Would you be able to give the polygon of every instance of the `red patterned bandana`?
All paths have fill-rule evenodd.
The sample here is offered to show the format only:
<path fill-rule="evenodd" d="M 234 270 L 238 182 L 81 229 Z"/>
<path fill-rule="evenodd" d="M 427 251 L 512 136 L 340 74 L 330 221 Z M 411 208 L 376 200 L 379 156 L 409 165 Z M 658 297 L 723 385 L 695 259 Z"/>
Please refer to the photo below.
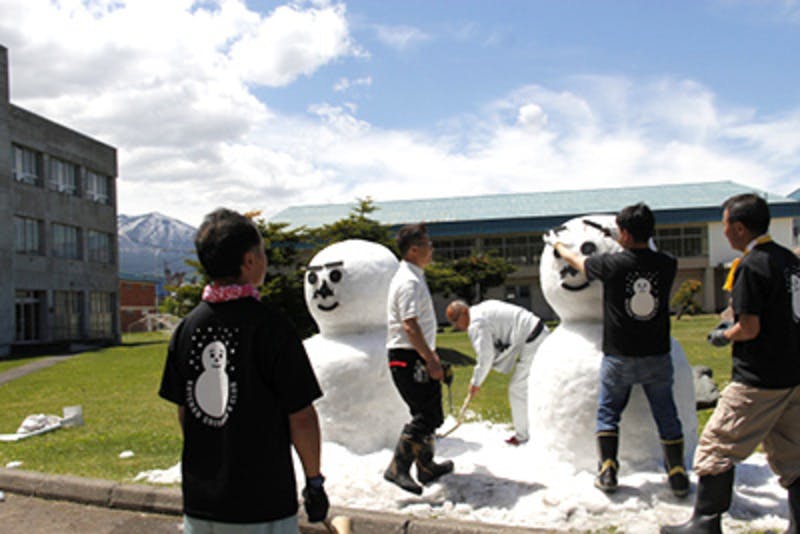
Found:
<path fill-rule="evenodd" d="M 251 297 L 260 300 L 260 292 L 253 284 L 235 285 L 237 284 L 220 286 L 213 284 L 209 284 L 204 287 L 202 298 L 203 301 L 215 303 L 230 301 L 246 297 Z"/>

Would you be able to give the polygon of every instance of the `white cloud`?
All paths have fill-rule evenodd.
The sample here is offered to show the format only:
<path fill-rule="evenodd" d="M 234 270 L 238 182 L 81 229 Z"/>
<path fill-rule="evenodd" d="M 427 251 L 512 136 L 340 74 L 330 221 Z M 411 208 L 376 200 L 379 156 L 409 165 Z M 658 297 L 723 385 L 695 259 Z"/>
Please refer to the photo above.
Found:
<path fill-rule="evenodd" d="M 333 85 L 333 90 L 337 92 L 342 92 L 346 91 L 351 88 L 360 86 L 364 87 L 368 87 L 372 85 L 372 80 L 371 76 L 366 76 L 364 77 L 356 78 L 352 80 L 346 77 L 341 78 Z"/>
<path fill-rule="evenodd" d="M 401 25 L 396 26 L 375 25 L 374 28 L 378 39 L 386 45 L 399 50 L 403 50 L 420 43 L 430 40 L 431 36 L 419 29 L 411 26 Z"/>
<path fill-rule="evenodd" d="M 357 49 L 351 41 L 343 4 L 302 10 L 295 6 L 280 6 L 269 16 L 261 20 L 256 28 L 233 44 L 230 55 L 235 69 L 240 71 L 244 80 L 267 86 L 281 86 L 289 84 L 301 75 L 309 75 L 335 58 L 355 53 Z"/>
<path fill-rule="evenodd" d="M 268 216 L 291 204 L 345 202 L 368 196 L 380 200 L 730 179 L 779 193 L 795 190 L 800 157 L 800 109 L 768 118 L 751 109 L 733 109 L 720 105 L 712 89 L 691 80 L 638 80 L 608 76 L 579 76 L 555 86 L 526 85 L 427 131 L 388 129 L 360 118 L 355 103 L 316 102 L 302 114 L 283 114 L 258 98 L 257 85 L 282 86 L 348 57 L 365 55 L 351 36 L 343 7 L 323 1 L 287 4 L 263 15 L 248 9 L 241 0 L 204 1 L 202 8 L 187 0 L 78 1 L 0 0 L 0 34 L 9 51 L 13 102 L 119 147 L 119 212 L 130 214 L 157 210 L 196 224 L 206 212 L 224 204 L 238 210 L 260 209 Z M 416 29 L 394 32 L 399 48 L 429 38 Z M 371 77 L 337 77 L 340 91 L 372 85 Z"/>

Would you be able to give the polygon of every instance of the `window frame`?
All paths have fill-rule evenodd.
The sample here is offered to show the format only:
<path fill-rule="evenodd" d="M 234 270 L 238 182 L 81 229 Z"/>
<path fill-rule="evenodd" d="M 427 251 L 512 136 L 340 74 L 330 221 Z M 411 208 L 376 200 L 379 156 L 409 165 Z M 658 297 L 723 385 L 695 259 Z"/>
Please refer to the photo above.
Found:
<path fill-rule="evenodd" d="M 42 233 L 43 221 L 29 217 L 14 215 L 14 252 L 18 254 L 37 255 L 43 255 L 43 235 Z M 19 247 L 20 243 L 19 239 L 22 234 L 23 247 Z M 34 246 L 29 245 L 30 241 L 35 241 Z M 19 224 L 24 225 L 20 228 Z M 30 228 L 33 224 L 34 228 Z"/>
<path fill-rule="evenodd" d="M 74 260 L 83 260 L 81 237 L 81 229 L 76 226 L 53 222 L 51 226 L 52 234 L 52 245 L 51 249 L 54 257 L 58 258 Z M 59 229 L 70 230 L 74 230 L 74 245 L 71 240 L 65 240 L 59 244 L 59 239 L 61 236 Z M 73 250 L 73 254 L 68 252 Z"/>
<path fill-rule="evenodd" d="M 79 166 L 60 158 L 51 156 L 49 161 L 50 165 L 48 183 L 50 189 L 57 192 L 73 196 L 78 196 L 79 192 L 79 177 L 80 173 Z"/>
<path fill-rule="evenodd" d="M 87 260 L 93 262 L 111 264 L 114 260 L 112 246 L 112 234 L 91 229 L 87 231 Z M 96 243 L 97 240 L 102 241 L 104 237 L 106 243 Z"/>
<path fill-rule="evenodd" d="M 11 170 L 14 181 L 38 187 L 42 187 L 44 180 L 43 173 L 42 152 L 14 143 L 11 152 Z M 22 157 L 27 155 L 32 158 L 33 169 L 25 168 L 30 166 L 30 158 Z"/>
<path fill-rule="evenodd" d="M 94 202 L 107 205 L 111 204 L 111 178 L 95 171 L 87 170 L 86 175 L 86 198 Z"/>

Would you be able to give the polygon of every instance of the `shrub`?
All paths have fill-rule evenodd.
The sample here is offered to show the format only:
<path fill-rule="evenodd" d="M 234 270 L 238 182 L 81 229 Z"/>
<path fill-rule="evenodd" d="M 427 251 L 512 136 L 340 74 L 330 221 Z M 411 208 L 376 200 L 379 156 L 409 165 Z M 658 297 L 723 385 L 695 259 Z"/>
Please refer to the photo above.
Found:
<path fill-rule="evenodd" d="M 696 298 L 702 287 L 702 283 L 698 280 L 688 279 L 681 284 L 673 297 L 671 301 L 671 306 L 676 309 L 676 319 L 680 319 L 683 314 L 687 313 L 693 315 L 699 312 L 701 307 Z"/>

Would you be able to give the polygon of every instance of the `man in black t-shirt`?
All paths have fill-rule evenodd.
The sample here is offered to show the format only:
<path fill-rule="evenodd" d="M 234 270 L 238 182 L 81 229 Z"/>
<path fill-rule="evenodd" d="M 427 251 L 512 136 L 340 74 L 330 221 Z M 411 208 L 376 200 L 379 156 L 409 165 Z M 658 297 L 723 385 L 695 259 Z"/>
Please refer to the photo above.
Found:
<path fill-rule="evenodd" d="M 718 347 L 733 342 L 733 364 L 732 381 L 723 391 L 714 412 L 703 430 L 694 459 L 694 468 L 699 478 L 694 511 L 688 522 L 679 526 L 661 528 L 662 533 L 720 532 L 721 515 L 730 507 L 734 477 L 734 465 L 744 460 L 762 443 L 771 467 L 778 474 L 781 485 L 788 489 L 790 522 L 787 532 L 796 534 L 800 525 L 800 262 L 794 253 L 772 241 L 768 233 L 770 214 L 766 201 L 757 195 L 746 194 L 732 197 L 723 204 L 723 231 L 732 248 L 744 254 L 732 264 L 726 287 L 731 292 L 734 324 L 722 323 L 708 335 L 709 342 Z"/>
<path fill-rule="evenodd" d="M 195 242 L 200 261 L 213 282 L 204 288 L 203 301 L 186 316 L 175 331 L 170 342 L 159 395 L 178 405 L 178 415 L 183 432 L 182 481 L 185 534 L 227 532 L 225 524 L 236 524 L 236 532 L 298 533 L 297 494 L 291 451 L 292 444 L 299 455 L 306 476 L 305 505 L 310 521 L 323 521 L 329 506 L 320 471 L 320 436 L 317 415 L 312 402 L 322 394 L 302 344 L 289 320 L 277 309 L 261 301 L 257 287 L 263 283 L 267 264 L 262 237 L 251 221 L 239 214 L 222 208 L 208 215 L 198 230 Z"/>
<path fill-rule="evenodd" d="M 595 486 L 610 494 L 617 490 L 619 423 L 633 385 L 640 384 L 647 398 L 661 438 L 670 485 L 674 494 L 681 497 L 688 494 L 689 484 L 683 461 L 683 433 L 673 395 L 673 370 L 671 354 L 670 322 L 668 305 L 670 292 L 677 269 L 675 257 L 650 249 L 649 242 L 654 232 L 655 218 L 647 205 L 641 203 L 624 208 L 616 217 L 619 234 L 618 240 L 624 251 L 586 257 L 573 251 L 558 240 L 557 234 L 548 234 L 545 239 L 553 246 L 556 253 L 572 267 L 584 273 L 588 280 L 600 280 L 603 284 L 603 360 L 601 364 L 596 431 L 600 460 Z"/>

